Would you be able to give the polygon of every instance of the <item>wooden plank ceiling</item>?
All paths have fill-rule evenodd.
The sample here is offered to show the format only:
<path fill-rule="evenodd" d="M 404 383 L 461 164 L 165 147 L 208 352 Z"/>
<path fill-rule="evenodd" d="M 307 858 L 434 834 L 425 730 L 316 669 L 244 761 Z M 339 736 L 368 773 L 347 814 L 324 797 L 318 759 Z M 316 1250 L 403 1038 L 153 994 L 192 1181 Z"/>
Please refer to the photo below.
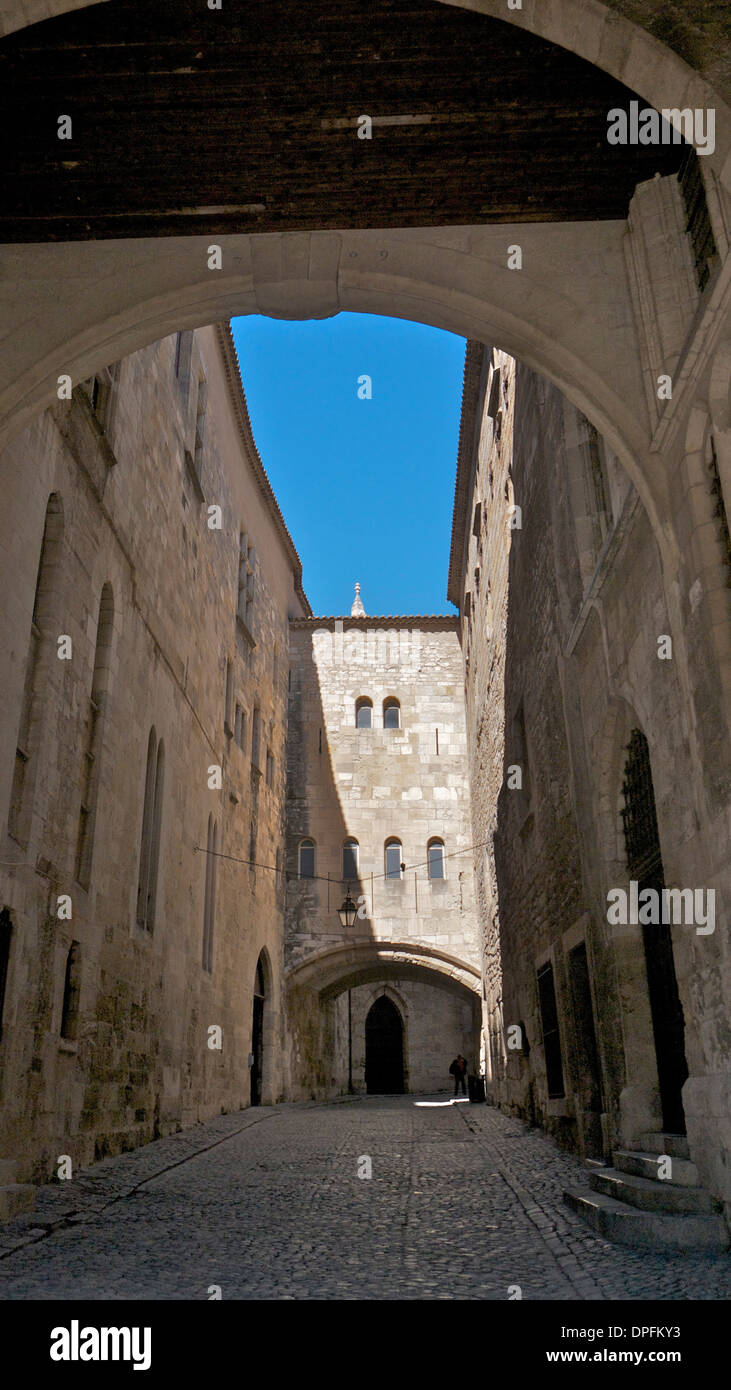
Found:
<path fill-rule="evenodd" d="M 428 0 L 223 0 L 223 10 L 208 10 L 204 0 L 111 0 L 21 31 L 0 42 L 0 84 L 5 121 L 0 239 L 7 242 L 353 227 L 389 227 L 624 218 L 636 182 L 678 169 L 682 147 L 618 147 L 607 144 L 607 111 L 628 105 L 634 94 L 583 60 L 509 24 Z M 372 140 L 357 139 L 355 119 L 360 115 L 431 119 L 374 125 Z M 73 139 L 58 140 L 56 122 L 61 114 L 73 117 Z"/>

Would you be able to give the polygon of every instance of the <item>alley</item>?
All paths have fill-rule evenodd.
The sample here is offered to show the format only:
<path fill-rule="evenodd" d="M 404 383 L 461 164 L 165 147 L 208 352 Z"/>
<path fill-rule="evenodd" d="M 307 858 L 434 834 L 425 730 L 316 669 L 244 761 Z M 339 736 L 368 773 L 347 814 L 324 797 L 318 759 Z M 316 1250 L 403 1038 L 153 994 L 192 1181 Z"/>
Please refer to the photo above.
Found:
<path fill-rule="evenodd" d="M 585 1169 L 541 1134 L 487 1106 L 474 1106 L 442 1096 L 364 1097 L 325 1105 L 264 1107 L 227 1115 L 79 1172 L 72 1180 L 40 1190 L 34 1213 L 0 1228 L 0 1296 L 4 1299 L 210 1299 L 219 1291 L 222 1299 L 429 1299 L 508 1300 L 519 1286 L 522 1299 L 722 1299 L 731 1292 L 726 1257 L 685 1254 L 671 1257 L 629 1250 L 598 1239 L 561 1203 L 563 1187 L 585 1181 Z"/>

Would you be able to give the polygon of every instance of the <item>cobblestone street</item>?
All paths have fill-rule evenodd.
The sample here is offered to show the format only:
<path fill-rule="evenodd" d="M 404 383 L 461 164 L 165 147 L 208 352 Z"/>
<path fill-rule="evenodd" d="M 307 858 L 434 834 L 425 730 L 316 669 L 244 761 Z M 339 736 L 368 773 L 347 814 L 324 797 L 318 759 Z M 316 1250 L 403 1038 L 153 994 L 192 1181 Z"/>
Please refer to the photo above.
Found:
<path fill-rule="evenodd" d="M 543 1136 L 489 1107 L 422 1097 L 376 1097 L 332 1104 L 265 1108 L 229 1115 L 82 1171 L 74 1180 L 41 1190 L 34 1214 L 0 1228 L 0 1285 L 3 1299 L 208 1299 L 210 1285 L 219 1285 L 223 1299 L 507 1299 L 509 1286 L 519 1284 L 524 1299 L 721 1299 L 731 1292 L 726 1257 L 654 1255 L 612 1245 L 592 1235 L 560 1201 L 564 1186 L 585 1180 L 584 1169 Z M 358 1160 L 365 1154 L 372 1160 L 372 1179 L 358 1178 Z"/>

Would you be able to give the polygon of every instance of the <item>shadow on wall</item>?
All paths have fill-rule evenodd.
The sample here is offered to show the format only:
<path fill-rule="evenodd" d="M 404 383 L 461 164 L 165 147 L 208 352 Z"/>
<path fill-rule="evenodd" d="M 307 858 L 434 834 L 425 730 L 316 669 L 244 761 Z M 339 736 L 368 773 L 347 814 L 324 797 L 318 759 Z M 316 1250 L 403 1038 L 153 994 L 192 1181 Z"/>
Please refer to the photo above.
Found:
<path fill-rule="evenodd" d="M 494 841 L 494 858 L 503 986 L 502 1019 L 492 1014 L 491 1045 L 496 1064 L 494 1097 L 511 1113 L 546 1129 L 566 1148 L 600 1158 L 605 1147 L 601 1113 L 618 1098 L 622 1072 L 622 1041 L 611 960 L 593 928 L 582 880 L 579 836 L 572 806 L 570 754 L 566 734 L 562 662 L 572 623 L 582 604 L 583 590 L 568 472 L 562 396 L 554 388 L 518 363 L 516 371 L 512 480 L 515 498 L 521 509 L 521 526 L 512 532 L 508 569 L 505 621 L 505 713 L 503 771 Z M 599 1032 L 602 1054 L 617 1064 L 602 1081 Z M 596 1018 L 590 971 L 602 1002 L 601 1018 Z M 608 1079 L 612 1099 L 602 1094 Z"/>

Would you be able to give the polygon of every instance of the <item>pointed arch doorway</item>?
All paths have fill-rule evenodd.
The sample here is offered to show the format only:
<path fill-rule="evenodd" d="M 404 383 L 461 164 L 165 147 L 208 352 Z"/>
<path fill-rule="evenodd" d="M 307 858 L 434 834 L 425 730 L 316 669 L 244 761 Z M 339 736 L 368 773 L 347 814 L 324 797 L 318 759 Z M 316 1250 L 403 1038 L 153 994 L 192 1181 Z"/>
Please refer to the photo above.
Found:
<path fill-rule="evenodd" d="M 253 1000 L 252 1039 L 251 1049 L 252 1063 L 250 1071 L 251 1087 L 250 1106 L 261 1105 L 264 1062 L 264 1018 L 266 998 L 266 982 L 262 953 L 259 958 L 256 969 Z"/>
<path fill-rule="evenodd" d="M 368 1012 L 365 1023 L 366 1055 L 365 1079 L 367 1094 L 404 1094 L 403 1024 L 400 1011 L 385 993 L 376 999 Z"/>

